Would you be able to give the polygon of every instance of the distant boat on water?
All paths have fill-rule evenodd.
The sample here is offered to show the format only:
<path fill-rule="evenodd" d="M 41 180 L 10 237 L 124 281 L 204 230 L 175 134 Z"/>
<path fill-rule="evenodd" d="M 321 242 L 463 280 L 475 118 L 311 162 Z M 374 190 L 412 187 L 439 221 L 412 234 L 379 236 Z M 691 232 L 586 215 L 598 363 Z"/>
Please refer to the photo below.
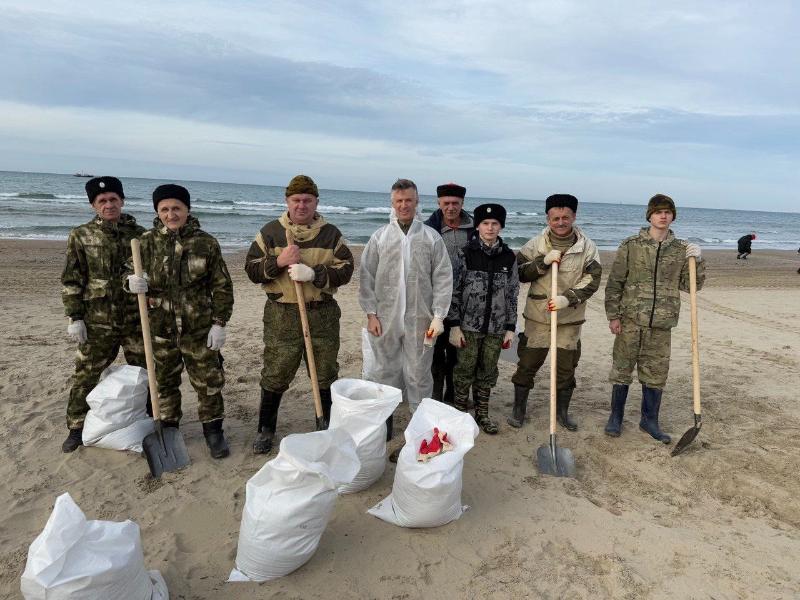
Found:
<path fill-rule="evenodd" d="M 78 177 L 89 178 L 94 177 L 94 175 L 80 171 L 73 174 L 74 177 Z"/>

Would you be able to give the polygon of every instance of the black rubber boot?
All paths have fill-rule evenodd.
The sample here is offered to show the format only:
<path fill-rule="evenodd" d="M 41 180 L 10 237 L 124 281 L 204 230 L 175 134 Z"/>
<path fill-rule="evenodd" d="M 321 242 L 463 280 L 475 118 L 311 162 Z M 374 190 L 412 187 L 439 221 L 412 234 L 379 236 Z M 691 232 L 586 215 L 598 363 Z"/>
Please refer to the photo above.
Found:
<path fill-rule="evenodd" d="M 253 450 L 254 454 L 266 454 L 270 452 L 273 446 L 273 442 L 275 435 L 278 410 L 281 402 L 282 394 L 277 393 L 265 390 L 262 387 L 259 415 L 258 432 L 253 444 Z"/>
<path fill-rule="evenodd" d="M 445 389 L 443 398 L 443 402 L 449 405 L 453 405 L 454 401 L 454 389 L 452 369 L 451 367 L 450 370 L 445 376 Z"/>
<path fill-rule="evenodd" d="M 223 419 L 216 419 L 216 420 L 202 424 L 204 436 L 211 455 L 215 460 L 229 456 L 229 448 L 224 436 L 222 427 Z"/>
<path fill-rule="evenodd" d="M 640 422 L 640 429 L 648 433 L 655 439 L 665 444 L 671 443 L 671 437 L 660 429 L 658 420 L 662 395 L 662 390 L 651 388 L 643 384 L 642 387 L 642 416 Z"/>
<path fill-rule="evenodd" d="M 563 427 L 570 431 L 576 431 L 578 428 L 578 424 L 568 415 L 569 407 L 573 393 L 573 388 L 562 390 L 557 390 L 556 400 L 557 406 L 557 422 Z"/>
<path fill-rule="evenodd" d="M 145 410 L 146 408 L 146 414 L 150 417 L 154 416 L 153 415 L 151 397 L 149 389 L 148 388 Z"/>
<path fill-rule="evenodd" d="M 620 437 L 622 424 L 624 413 L 624 408 L 626 403 L 629 387 L 628 385 L 618 384 L 614 384 L 612 388 L 611 407 L 611 413 L 604 431 L 608 435 L 612 437 Z"/>
<path fill-rule="evenodd" d="M 388 442 L 392 440 L 393 436 L 393 414 L 386 419 L 386 425 L 387 429 L 386 440 Z"/>
<path fill-rule="evenodd" d="M 323 430 L 327 430 L 329 426 L 331 413 L 332 401 L 331 393 L 330 389 L 320 389 L 320 395 L 321 405 L 323 416 Z"/>
<path fill-rule="evenodd" d="M 438 401 L 443 401 L 444 390 L 445 378 L 443 373 L 437 373 L 433 375 L 433 388 L 431 394 L 431 398 Z"/>
<path fill-rule="evenodd" d="M 67 437 L 62 444 L 62 453 L 73 453 L 79 446 L 83 445 L 82 438 L 83 427 L 76 429 L 70 429 Z"/>
<path fill-rule="evenodd" d="M 528 397 L 531 388 L 524 387 L 516 384 L 514 386 L 514 403 L 511 416 L 507 417 L 507 422 L 511 427 L 520 428 L 523 426 L 526 413 Z"/>

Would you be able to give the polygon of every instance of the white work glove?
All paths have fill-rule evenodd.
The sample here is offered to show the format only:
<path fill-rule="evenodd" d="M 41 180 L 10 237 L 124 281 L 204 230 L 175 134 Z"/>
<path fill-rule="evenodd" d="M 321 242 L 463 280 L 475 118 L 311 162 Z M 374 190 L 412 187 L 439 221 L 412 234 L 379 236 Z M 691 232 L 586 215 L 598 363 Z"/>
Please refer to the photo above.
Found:
<path fill-rule="evenodd" d="M 695 259 L 700 261 L 701 255 L 701 249 L 699 245 L 692 243 L 688 243 L 686 246 L 686 258 L 693 257 L 697 258 Z"/>
<path fill-rule="evenodd" d="M 458 325 L 450 328 L 449 343 L 453 346 L 457 348 L 462 348 L 466 347 L 466 343 L 465 338 L 461 329 Z"/>
<path fill-rule="evenodd" d="M 561 251 L 553 249 L 548 252 L 543 258 L 544 265 L 550 265 L 554 262 L 559 262 L 561 259 L 561 255 L 562 255 Z"/>
<path fill-rule="evenodd" d="M 515 336 L 515 331 L 511 331 L 507 330 L 504 335 L 502 346 L 503 349 L 507 349 L 511 347 Z"/>
<path fill-rule="evenodd" d="M 83 320 L 76 320 L 69 323 L 67 333 L 72 339 L 80 344 L 82 344 L 86 342 L 88 338 L 86 326 Z"/>
<path fill-rule="evenodd" d="M 565 308 L 569 306 L 569 301 L 566 296 L 558 295 L 548 301 L 548 311 L 552 312 L 560 310 Z"/>
<path fill-rule="evenodd" d="M 134 274 L 128 276 L 128 288 L 130 293 L 134 294 L 147 293 L 148 289 L 148 278 L 147 273 L 143 273 L 142 278 Z"/>
<path fill-rule="evenodd" d="M 304 282 L 312 281 L 315 276 L 315 271 L 310 267 L 301 263 L 297 263 L 289 266 L 288 271 L 290 278 L 295 281 Z"/>
<path fill-rule="evenodd" d="M 215 351 L 221 350 L 225 343 L 226 339 L 226 332 L 224 327 L 216 324 L 213 324 L 210 330 L 207 339 L 207 347 Z"/>
<path fill-rule="evenodd" d="M 431 322 L 428 329 L 425 334 L 424 343 L 429 346 L 433 345 L 436 338 L 444 331 L 444 327 L 443 320 L 438 317 L 434 317 Z"/>

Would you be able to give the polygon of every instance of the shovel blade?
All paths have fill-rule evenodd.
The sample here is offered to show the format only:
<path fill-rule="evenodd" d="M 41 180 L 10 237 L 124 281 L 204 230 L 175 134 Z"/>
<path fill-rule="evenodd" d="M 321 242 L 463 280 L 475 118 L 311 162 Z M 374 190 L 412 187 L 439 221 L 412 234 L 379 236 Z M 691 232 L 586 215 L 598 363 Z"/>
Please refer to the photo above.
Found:
<path fill-rule="evenodd" d="M 675 456 L 679 454 L 684 451 L 695 438 L 698 434 L 700 430 L 700 426 L 691 427 L 691 428 L 685 432 L 671 452 L 671 456 Z"/>
<path fill-rule="evenodd" d="M 556 446 L 554 442 L 540 446 L 537 451 L 537 464 L 538 468 L 541 473 L 558 477 L 576 477 L 576 466 L 573 453 L 569 449 Z"/>
<path fill-rule="evenodd" d="M 156 422 L 156 430 L 145 437 L 143 441 L 143 449 L 153 478 L 159 478 L 163 472 L 175 471 L 189 465 L 190 459 L 181 433 L 177 427 L 162 427 L 160 422 Z"/>

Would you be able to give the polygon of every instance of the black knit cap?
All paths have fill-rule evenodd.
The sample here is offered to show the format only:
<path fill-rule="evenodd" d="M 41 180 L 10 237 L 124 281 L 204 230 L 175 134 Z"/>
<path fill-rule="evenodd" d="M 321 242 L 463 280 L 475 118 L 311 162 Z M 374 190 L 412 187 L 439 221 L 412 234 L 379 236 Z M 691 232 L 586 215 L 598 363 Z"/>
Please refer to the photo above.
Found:
<path fill-rule="evenodd" d="M 458 197 L 464 199 L 466 194 L 466 188 L 453 182 L 437 186 L 437 198 L 446 197 Z"/>
<path fill-rule="evenodd" d="M 121 199 L 125 198 L 121 181 L 115 177 L 109 176 L 103 176 L 90 179 L 85 185 L 85 188 L 90 204 L 93 202 L 98 195 L 107 192 L 115 192 Z"/>
<path fill-rule="evenodd" d="M 656 194 L 649 200 L 646 214 L 646 218 L 648 221 L 653 213 L 659 210 L 670 210 L 673 215 L 673 221 L 676 219 L 677 215 L 675 204 L 672 198 L 663 194 Z"/>
<path fill-rule="evenodd" d="M 191 210 L 190 199 L 190 194 L 188 190 L 182 186 L 175 184 L 165 184 L 157 187 L 152 193 L 154 209 L 158 212 L 158 205 L 161 200 L 170 199 L 174 199 L 183 202 L 187 207 L 187 209 Z"/>
<path fill-rule="evenodd" d="M 500 222 L 501 229 L 505 227 L 506 214 L 506 210 L 502 205 L 496 204 L 482 204 L 474 209 L 473 213 L 474 225 L 476 227 L 484 220 L 491 219 L 495 219 Z"/>
<path fill-rule="evenodd" d="M 568 194 L 556 194 L 549 196 L 546 200 L 546 207 L 545 211 L 546 213 L 552 208 L 559 208 L 563 207 L 570 208 L 575 213 L 577 214 L 578 200 L 575 196 Z"/>

